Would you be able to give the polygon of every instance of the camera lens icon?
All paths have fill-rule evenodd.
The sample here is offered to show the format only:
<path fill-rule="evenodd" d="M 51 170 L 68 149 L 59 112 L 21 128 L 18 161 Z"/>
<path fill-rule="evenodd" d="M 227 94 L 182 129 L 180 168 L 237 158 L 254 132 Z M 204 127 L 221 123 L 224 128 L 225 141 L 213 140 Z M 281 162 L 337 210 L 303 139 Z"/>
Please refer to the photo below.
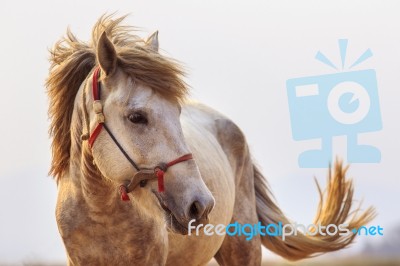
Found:
<path fill-rule="evenodd" d="M 336 136 L 346 136 L 347 142 L 347 163 L 379 163 L 382 157 L 378 148 L 358 142 L 358 134 L 377 131 L 382 129 L 376 74 L 373 69 L 363 70 L 297 78 L 287 80 L 287 89 L 292 135 L 296 141 L 316 139 L 321 139 L 321 148 L 316 150 L 307 150 L 301 153 L 298 160 L 300 167 L 327 167 L 333 157 L 332 150 L 332 138 Z"/>
<path fill-rule="evenodd" d="M 350 81 L 345 81 L 347 82 L 342 82 L 333 87 L 328 96 L 327 105 L 329 112 L 333 119 L 342 124 L 350 125 L 355 124 L 360 122 L 367 116 L 370 109 L 371 104 L 370 97 L 368 93 L 365 88 L 356 82 Z"/>

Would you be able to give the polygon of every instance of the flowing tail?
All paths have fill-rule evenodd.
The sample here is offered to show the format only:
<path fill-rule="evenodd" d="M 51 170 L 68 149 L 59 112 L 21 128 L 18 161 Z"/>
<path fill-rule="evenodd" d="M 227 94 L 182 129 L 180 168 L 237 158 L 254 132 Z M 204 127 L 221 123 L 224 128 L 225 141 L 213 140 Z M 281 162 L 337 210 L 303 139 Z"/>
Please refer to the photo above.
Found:
<path fill-rule="evenodd" d="M 333 170 L 329 169 L 328 185 L 324 194 L 317 183 L 320 196 L 320 201 L 317 215 L 314 220 L 313 224 L 317 225 L 340 224 L 348 224 L 348 229 L 357 228 L 366 224 L 372 220 L 375 216 L 375 211 L 372 206 L 358 216 L 359 208 L 355 211 L 353 216 L 349 219 L 353 196 L 353 185 L 351 180 L 346 180 L 346 172 L 349 167 L 343 167 L 342 162 L 338 161 L 335 165 Z M 316 234 L 313 236 L 303 234 L 297 230 L 297 235 L 286 236 L 284 241 L 281 236 L 263 236 L 261 240 L 264 246 L 275 253 L 289 260 L 298 260 L 319 255 L 323 253 L 341 249 L 349 245 L 354 239 L 356 235 L 350 231 L 349 234 L 342 235 Z M 256 197 L 256 208 L 259 219 L 263 225 L 276 224 L 280 222 L 284 225 L 290 222 L 275 203 L 265 178 L 254 165 L 254 181 Z"/>

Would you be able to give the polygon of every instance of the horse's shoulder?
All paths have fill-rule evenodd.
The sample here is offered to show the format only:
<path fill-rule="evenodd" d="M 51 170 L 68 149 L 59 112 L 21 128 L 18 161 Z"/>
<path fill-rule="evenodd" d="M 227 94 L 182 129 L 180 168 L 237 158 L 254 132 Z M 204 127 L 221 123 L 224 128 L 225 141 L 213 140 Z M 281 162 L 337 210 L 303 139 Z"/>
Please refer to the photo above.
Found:
<path fill-rule="evenodd" d="M 241 129 L 230 119 L 225 117 L 220 117 L 222 118 L 215 119 L 215 124 L 217 135 L 217 139 L 223 150 L 227 156 L 230 162 L 234 170 L 238 162 L 243 160 L 243 156 L 247 155 L 247 148 L 246 139 Z"/>
<path fill-rule="evenodd" d="M 242 154 L 247 147 L 246 143 L 246 139 L 242 131 L 233 121 L 217 111 L 207 106 L 200 103 L 195 102 L 191 102 L 186 104 L 184 108 L 190 113 L 190 116 L 194 116 L 201 117 L 201 119 L 197 119 L 202 122 L 202 126 L 208 129 L 215 137 L 228 157 L 231 155 L 237 155 Z"/>

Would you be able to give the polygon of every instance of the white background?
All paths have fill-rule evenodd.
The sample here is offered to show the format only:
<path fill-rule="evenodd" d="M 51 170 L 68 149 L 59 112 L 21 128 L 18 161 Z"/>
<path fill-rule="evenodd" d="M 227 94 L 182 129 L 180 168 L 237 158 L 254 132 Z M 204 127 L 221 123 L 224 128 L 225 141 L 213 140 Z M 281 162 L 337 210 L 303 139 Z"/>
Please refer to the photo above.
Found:
<path fill-rule="evenodd" d="M 44 85 L 49 66 L 47 50 L 64 34 L 68 25 L 81 40 L 89 40 L 91 27 L 103 13 L 118 11 L 119 16 L 131 12 L 126 24 L 141 27 L 143 38 L 155 30 L 159 30 L 160 45 L 164 52 L 184 63 L 189 73 L 187 80 L 191 86 L 193 97 L 215 108 L 233 119 L 244 130 L 254 156 L 267 176 L 279 204 L 287 215 L 299 223 L 310 224 L 317 207 L 318 196 L 312 176 L 325 183 L 326 169 L 299 169 L 296 158 L 301 151 L 318 146 L 318 141 L 297 142 L 292 140 L 285 83 L 290 78 L 332 73 L 336 72 L 313 58 L 319 49 L 336 64 L 340 63 L 337 39 L 349 38 L 347 58 L 350 63 L 369 47 L 375 55 L 354 69 L 376 69 L 384 130 L 359 136 L 361 141 L 378 147 L 382 154 L 382 162 L 378 164 L 354 164 L 348 173 L 354 178 L 357 199 L 364 199 L 363 206 L 374 205 L 380 215 L 373 223 L 385 227 L 385 237 L 362 238 L 348 252 L 362 250 L 364 242 L 376 244 L 390 238 L 390 230 L 400 223 L 399 200 L 399 173 L 400 129 L 398 117 L 400 110 L 399 66 L 400 60 L 400 3 L 395 1 L 175 1 L 51 1 L 39 0 L 35 1 L 2 1 L 0 15 L 0 122 L 0 261 L 18 263 L 36 261 L 65 261 L 65 255 L 55 222 L 54 211 L 56 196 L 56 184 L 47 174 L 50 162 L 50 141 L 48 137 L 47 98 Z M 335 153 L 345 154 L 345 138 L 335 138 Z"/>

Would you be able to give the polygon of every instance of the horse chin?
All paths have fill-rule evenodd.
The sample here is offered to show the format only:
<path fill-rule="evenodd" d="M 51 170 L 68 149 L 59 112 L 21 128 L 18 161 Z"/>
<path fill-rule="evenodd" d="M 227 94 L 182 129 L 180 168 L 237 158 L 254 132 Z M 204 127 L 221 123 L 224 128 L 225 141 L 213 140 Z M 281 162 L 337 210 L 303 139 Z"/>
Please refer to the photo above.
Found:
<path fill-rule="evenodd" d="M 187 227 L 186 227 L 180 223 L 179 222 L 173 214 L 168 214 L 170 215 L 166 215 L 166 219 L 167 229 L 169 232 L 175 233 L 183 235 L 187 235 L 188 234 L 188 230 Z"/>
<path fill-rule="evenodd" d="M 164 203 L 164 201 L 161 196 L 157 192 L 153 191 L 153 192 L 157 199 L 163 212 L 164 212 L 165 221 L 167 226 L 167 230 L 170 232 L 179 234 L 183 235 L 187 235 L 188 231 L 187 224 L 185 225 L 179 222 L 179 221 L 173 213 Z"/>

